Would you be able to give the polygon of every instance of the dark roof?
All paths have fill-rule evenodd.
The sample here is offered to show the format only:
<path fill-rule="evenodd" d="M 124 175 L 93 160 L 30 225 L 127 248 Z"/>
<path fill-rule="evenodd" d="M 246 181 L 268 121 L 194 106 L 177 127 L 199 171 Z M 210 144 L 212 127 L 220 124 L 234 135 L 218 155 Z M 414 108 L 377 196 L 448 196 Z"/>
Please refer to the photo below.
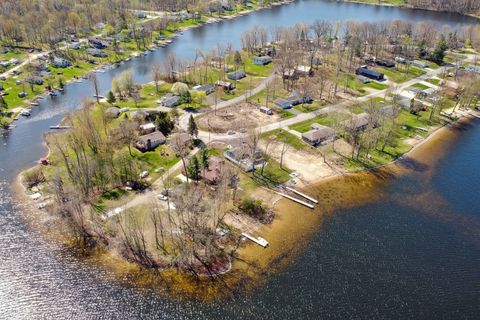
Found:
<path fill-rule="evenodd" d="M 384 75 L 384 74 L 371 69 L 366 68 L 362 67 L 361 67 L 357 69 L 357 72 L 362 75 L 365 75 L 374 77 L 376 78 L 385 76 Z"/>

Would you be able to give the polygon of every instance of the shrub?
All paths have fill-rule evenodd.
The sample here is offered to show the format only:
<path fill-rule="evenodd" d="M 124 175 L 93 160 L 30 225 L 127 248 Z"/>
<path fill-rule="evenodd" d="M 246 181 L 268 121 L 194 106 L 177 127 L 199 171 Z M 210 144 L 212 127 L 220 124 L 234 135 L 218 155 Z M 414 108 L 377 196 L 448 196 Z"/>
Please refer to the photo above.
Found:
<path fill-rule="evenodd" d="M 25 172 L 24 175 L 24 182 L 27 187 L 30 188 L 40 183 L 45 182 L 45 178 L 41 167 L 37 167 L 32 169 Z"/>
<path fill-rule="evenodd" d="M 263 204 L 262 200 L 258 200 L 250 198 L 244 198 L 241 202 L 239 206 L 239 209 L 249 215 L 253 217 L 260 218 L 266 214 L 267 210 Z"/>

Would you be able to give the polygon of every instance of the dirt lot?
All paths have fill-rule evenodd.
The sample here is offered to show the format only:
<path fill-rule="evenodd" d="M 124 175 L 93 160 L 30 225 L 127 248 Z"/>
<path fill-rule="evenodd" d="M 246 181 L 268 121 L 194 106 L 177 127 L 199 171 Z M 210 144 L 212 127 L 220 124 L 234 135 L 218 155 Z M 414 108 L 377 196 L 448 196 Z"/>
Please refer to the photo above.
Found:
<path fill-rule="evenodd" d="M 243 128 L 247 130 L 251 128 L 257 127 L 278 121 L 279 117 L 277 114 L 269 115 L 260 112 L 258 105 L 244 103 L 243 104 L 237 105 L 219 110 L 216 113 L 210 112 L 197 118 L 197 123 L 200 129 L 206 131 L 210 131 L 220 133 L 224 133 L 230 130 L 238 131 Z"/>
<path fill-rule="evenodd" d="M 330 166 L 324 163 L 321 153 L 316 149 L 305 151 L 296 150 L 292 147 L 289 147 L 283 157 L 283 164 L 287 167 L 298 174 L 297 184 L 306 184 L 324 177 L 331 176 L 337 172 Z M 275 141 L 276 142 L 271 142 L 268 148 L 268 152 L 271 157 L 277 161 L 280 162 L 282 148 L 283 144 Z M 261 148 L 265 149 L 265 141 L 262 141 Z"/>

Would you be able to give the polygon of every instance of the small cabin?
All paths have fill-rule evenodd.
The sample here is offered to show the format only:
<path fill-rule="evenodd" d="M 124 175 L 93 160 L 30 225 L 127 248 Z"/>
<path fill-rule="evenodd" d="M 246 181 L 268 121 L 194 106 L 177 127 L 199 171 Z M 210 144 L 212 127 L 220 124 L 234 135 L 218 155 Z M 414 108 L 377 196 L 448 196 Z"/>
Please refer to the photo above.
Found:
<path fill-rule="evenodd" d="M 218 80 L 215 84 L 216 86 L 221 87 L 225 90 L 228 91 L 233 90 L 235 89 L 235 85 L 233 83 L 226 81 Z"/>
<path fill-rule="evenodd" d="M 302 134 L 302 140 L 314 147 L 321 145 L 325 145 L 334 141 L 336 137 L 335 130 L 329 127 L 321 125 L 317 123 L 311 125 L 311 130 Z"/>
<path fill-rule="evenodd" d="M 211 84 L 202 84 L 204 85 L 200 85 L 193 87 L 194 92 L 195 91 L 201 91 L 205 92 L 206 95 L 208 95 L 214 92 L 215 90 L 214 86 Z"/>

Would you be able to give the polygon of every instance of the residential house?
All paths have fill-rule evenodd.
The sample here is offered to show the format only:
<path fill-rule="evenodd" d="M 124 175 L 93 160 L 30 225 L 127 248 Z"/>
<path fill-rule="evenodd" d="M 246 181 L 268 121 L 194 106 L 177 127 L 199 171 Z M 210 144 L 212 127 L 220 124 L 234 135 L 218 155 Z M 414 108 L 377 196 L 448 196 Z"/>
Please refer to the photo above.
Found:
<path fill-rule="evenodd" d="M 244 145 L 236 148 L 230 149 L 226 151 L 224 155 L 226 159 L 239 166 L 247 172 L 251 172 L 252 171 L 259 166 L 263 165 L 264 161 L 263 157 L 263 153 L 260 151 L 256 151 L 252 158 L 250 153 L 249 148 Z"/>
<path fill-rule="evenodd" d="M 62 58 L 56 57 L 54 57 L 52 64 L 53 67 L 58 68 L 66 68 L 71 66 L 71 63 L 67 60 Z"/>
<path fill-rule="evenodd" d="M 329 127 L 321 125 L 317 123 L 311 125 L 311 130 L 302 134 L 302 140 L 314 147 L 321 145 L 325 145 L 334 141 L 336 137 L 335 130 Z"/>
<path fill-rule="evenodd" d="M 292 108 L 292 104 L 289 100 L 281 98 L 278 98 L 274 100 L 274 104 L 278 106 L 280 108 L 286 110 L 284 109 L 288 109 Z"/>
<path fill-rule="evenodd" d="M 377 80 L 383 80 L 384 78 L 384 74 L 376 71 L 374 70 L 368 69 L 368 67 L 364 66 L 361 67 L 356 69 L 356 74 L 359 75 L 372 79 Z"/>
<path fill-rule="evenodd" d="M 263 56 L 255 56 L 253 59 L 253 63 L 256 65 L 266 65 L 272 62 L 272 57 L 271 57 L 267 55 Z"/>
<path fill-rule="evenodd" d="M 392 105 L 387 105 L 382 107 L 381 106 L 380 111 L 379 109 L 381 115 L 386 118 L 393 118 L 396 114 L 397 113 L 395 107 Z"/>
<path fill-rule="evenodd" d="M 215 90 L 214 86 L 211 84 L 204 84 L 202 85 L 198 85 L 194 87 L 193 88 L 194 91 L 201 91 L 205 92 L 206 95 L 208 95 L 214 92 Z"/>
<path fill-rule="evenodd" d="M 145 152 L 153 150 L 159 146 L 159 145 L 164 144 L 166 140 L 166 139 L 162 132 L 156 131 L 139 137 L 135 145 L 137 149 L 143 152 Z"/>
<path fill-rule="evenodd" d="M 309 103 L 313 102 L 314 99 L 307 93 L 300 93 L 299 91 L 295 90 L 292 93 L 286 100 L 290 101 L 293 106 L 301 104 Z"/>
<path fill-rule="evenodd" d="M 225 160 L 221 158 L 214 156 L 209 156 L 208 161 L 208 169 L 200 169 L 200 179 L 211 185 L 216 185 L 220 183 L 223 177 L 225 165 Z M 185 176 L 187 174 L 183 166 L 181 170 Z M 188 167 L 190 161 L 187 161 L 186 166 Z"/>
<path fill-rule="evenodd" d="M 106 42 L 96 37 L 91 37 L 93 38 L 88 39 L 88 44 L 97 49 L 104 49 L 108 46 Z"/>
<path fill-rule="evenodd" d="M 352 129 L 356 131 L 363 131 L 367 128 L 370 121 L 370 115 L 366 113 L 360 113 L 362 114 L 354 115 L 351 119 L 347 120 L 346 120 L 341 123 L 344 127 Z"/>
<path fill-rule="evenodd" d="M 225 90 L 228 91 L 235 89 L 235 85 L 233 83 L 226 81 L 225 81 L 220 80 L 216 81 L 215 85 L 221 87 Z"/>
<path fill-rule="evenodd" d="M 86 53 L 94 57 L 105 57 L 107 56 L 105 52 L 103 50 L 96 48 L 90 48 L 85 50 Z"/>
<path fill-rule="evenodd" d="M 479 73 L 480 75 L 480 66 L 469 64 L 471 65 L 468 65 L 465 69 L 470 72 Z"/>
<path fill-rule="evenodd" d="M 376 64 L 380 66 L 383 66 L 389 68 L 395 67 L 395 63 L 392 61 L 384 59 L 379 59 L 375 61 Z"/>
<path fill-rule="evenodd" d="M 43 81 L 42 77 L 36 76 L 33 76 L 25 78 L 25 81 L 28 83 L 38 85 L 42 85 L 44 83 L 44 79 Z"/>
<path fill-rule="evenodd" d="M 147 123 L 146 123 L 139 126 L 140 133 L 145 135 L 153 132 L 156 130 L 156 125 L 151 122 Z"/>
<path fill-rule="evenodd" d="M 412 60 L 412 65 L 419 68 L 424 69 L 428 67 L 428 65 L 427 64 L 423 62 L 418 60 L 414 60 L 413 62 Z"/>
<path fill-rule="evenodd" d="M 285 79 L 289 79 L 293 78 L 304 77 L 312 75 L 312 69 L 310 66 L 306 66 L 300 65 L 293 69 L 289 69 L 285 71 L 284 70 L 283 77 Z"/>
<path fill-rule="evenodd" d="M 246 73 L 244 71 L 238 70 L 233 72 L 227 73 L 227 77 L 231 80 L 238 80 L 242 79 L 246 77 Z"/>
<path fill-rule="evenodd" d="M 169 93 L 163 97 L 159 100 L 160 104 L 165 107 L 172 108 L 177 106 L 181 104 L 181 100 L 180 96 L 172 94 L 173 93 Z"/>

